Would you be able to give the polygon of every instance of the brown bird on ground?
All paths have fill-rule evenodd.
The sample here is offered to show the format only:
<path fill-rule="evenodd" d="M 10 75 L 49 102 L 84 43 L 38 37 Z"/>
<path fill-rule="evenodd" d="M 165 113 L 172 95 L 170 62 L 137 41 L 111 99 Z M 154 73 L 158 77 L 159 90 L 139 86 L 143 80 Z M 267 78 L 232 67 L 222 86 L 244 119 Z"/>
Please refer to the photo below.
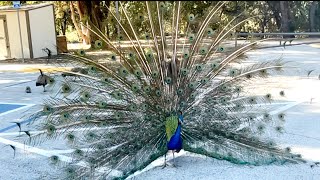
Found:
<path fill-rule="evenodd" d="M 47 84 L 49 80 L 49 76 L 48 76 L 44 74 L 43 73 L 41 69 L 39 69 L 40 73 L 41 73 L 38 78 L 36 82 L 36 86 L 43 86 L 44 90 L 44 92 L 46 92 L 45 87 Z"/>

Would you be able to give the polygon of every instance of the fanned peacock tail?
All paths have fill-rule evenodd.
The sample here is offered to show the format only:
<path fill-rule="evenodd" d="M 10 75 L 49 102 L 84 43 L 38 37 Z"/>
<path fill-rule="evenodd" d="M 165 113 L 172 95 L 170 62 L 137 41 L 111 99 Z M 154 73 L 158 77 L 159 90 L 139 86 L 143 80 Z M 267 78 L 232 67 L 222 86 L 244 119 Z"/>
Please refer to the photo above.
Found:
<path fill-rule="evenodd" d="M 281 132 L 283 127 L 274 125 L 285 120 L 285 114 L 271 115 L 268 108 L 262 108 L 259 104 L 271 104 L 274 95 L 250 96 L 250 92 L 244 90 L 253 80 L 266 78 L 270 74 L 279 72 L 285 67 L 282 59 L 241 67 L 240 61 L 244 59 L 243 54 L 256 46 L 257 42 L 251 42 L 235 48 L 225 46 L 225 40 L 233 36 L 234 28 L 253 17 L 246 18 L 246 13 L 240 14 L 218 29 L 209 28 L 217 23 L 223 6 L 227 2 L 217 2 L 202 18 L 191 14 L 186 17 L 181 16 L 183 2 L 174 2 L 172 13 L 167 11 L 166 3 L 161 2 L 147 2 L 142 7 L 146 13 L 132 18 L 120 2 L 121 20 L 111 11 L 109 11 L 114 20 L 119 23 L 120 33 L 116 42 L 112 41 L 98 29 L 92 25 L 87 27 L 101 39 L 96 42 L 96 48 L 100 48 L 104 45 L 112 49 L 112 53 L 99 60 L 92 59 L 82 50 L 75 54 L 67 54 L 68 64 L 74 67 L 71 71 L 62 71 L 62 75 L 53 75 L 49 82 L 53 87 L 61 87 L 53 97 L 46 100 L 42 110 L 33 116 L 34 121 L 42 133 L 31 136 L 31 143 L 35 144 L 59 137 L 63 137 L 76 149 L 72 154 L 73 161 L 63 165 L 67 177 L 78 179 L 125 177 L 144 167 L 167 152 L 167 141 L 166 132 L 175 133 L 166 129 L 166 114 L 182 110 L 185 119 L 182 128 L 183 148 L 188 151 L 230 161 L 234 163 L 259 165 L 273 163 L 302 162 L 301 156 L 290 153 L 290 148 L 281 149 L 272 141 L 262 136 L 271 123 L 271 133 Z M 166 16 L 172 16 L 171 30 L 165 23 Z M 52 163 L 59 164 L 60 156 L 51 156 Z M 141 19 L 140 25 L 132 24 L 131 18 Z M 182 19 L 187 19 L 188 24 L 183 24 Z M 80 162 L 84 166 L 77 166 Z M 284 96 L 284 91 L 279 94 Z"/>

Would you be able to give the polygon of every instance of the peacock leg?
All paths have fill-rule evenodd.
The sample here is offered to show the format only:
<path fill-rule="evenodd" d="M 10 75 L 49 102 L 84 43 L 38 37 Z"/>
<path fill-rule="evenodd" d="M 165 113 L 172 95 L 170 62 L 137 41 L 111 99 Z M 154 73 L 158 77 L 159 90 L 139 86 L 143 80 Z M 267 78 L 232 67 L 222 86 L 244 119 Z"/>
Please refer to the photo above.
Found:
<path fill-rule="evenodd" d="M 173 167 L 176 167 L 175 162 L 174 151 L 172 151 L 173 155 Z"/>
<path fill-rule="evenodd" d="M 164 158 L 164 166 L 163 164 L 162 169 L 166 167 L 167 166 L 166 159 L 166 154 L 168 153 L 165 153 Z"/>
<path fill-rule="evenodd" d="M 45 87 L 46 86 L 43 86 L 44 90 L 43 92 L 46 92 Z"/>

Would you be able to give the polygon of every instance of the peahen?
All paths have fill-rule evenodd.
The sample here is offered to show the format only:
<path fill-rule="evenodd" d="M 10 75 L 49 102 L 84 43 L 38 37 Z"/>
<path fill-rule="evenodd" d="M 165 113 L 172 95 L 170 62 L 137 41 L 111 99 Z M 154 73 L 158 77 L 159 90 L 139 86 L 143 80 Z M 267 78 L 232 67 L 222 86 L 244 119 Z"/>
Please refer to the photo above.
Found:
<path fill-rule="evenodd" d="M 40 74 L 37 79 L 36 84 L 36 86 L 43 86 L 44 92 L 46 92 L 45 87 L 48 83 L 50 78 L 49 76 L 44 74 L 41 69 L 39 69 L 40 73 Z"/>
<path fill-rule="evenodd" d="M 134 16 L 127 11 L 127 6 L 120 2 L 121 21 L 111 9 L 109 13 L 119 25 L 120 32 L 117 41 L 113 42 L 93 24 L 83 25 L 88 28 L 99 38 L 95 44 L 96 49 L 106 45 L 112 49 L 112 54 L 108 54 L 102 59 L 93 59 L 82 50 L 75 54 L 66 54 L 70 66 L 89 69 L 87 73 L 63 71 L 67 76 L 56 75 L 51 77 L 50 81 L 55 87 L 60 86 L 56 95 L 46 100 L 41 111 L 33 115 L 33 122 L 42 132 L 38 134 L 31 134 L 31 140 L 34 144 L 64 136 L 75 150 L 72 154 L 73 161 L 61 166 L 65 177 L 73 179 L 89 179 L 125 177 L 145 167 L 154 160 L 167 154 L 168 150 L 177 153 L 182 149 L 233 163 L 257 165 L 290 162 L 295 163 L 304 162 L 300 155 L 291 153 L 289 148 L 282 148 L 264 136 L 264 132 L 279 133 L 283 131 L 281 124 L 285 118 L 285 113 L 273 115 L 259 105 L 272 103 L 274 96 L 286 96 L 283 90 L 280 94 L 250 95 L 250 91 L 245 91 L 246 86 L 258 79 L 262 80 L 272 73 L 280 72 L 285 67 L 285 63 L 279 59 L 240 67 L 243 54 L 256 46 L 258 42 L 249 42 L 237 48 L 229 47 L 223 42 L 231 37 L 236 27 L 249 19 L 246 12 L 242 13 L 224 24 L 219 22 L 222 8 L 227 2 L 214 2 L 204 15 L 199 17 L 192 14 L 183 17 L 184 2 L 172 2 L 172 12 L 168 12 L 168 4 L 161 2 L 147 2 L 142 6 L 144 14 Z M 58 154 L 49 158 L 54 165 L 62 161 Z M 140 22 L 133 25 L 133 18 Z M 79 78 L 74 80 L 71 74 Z M 172 22 L 167 24 L 170 17 Z"/>

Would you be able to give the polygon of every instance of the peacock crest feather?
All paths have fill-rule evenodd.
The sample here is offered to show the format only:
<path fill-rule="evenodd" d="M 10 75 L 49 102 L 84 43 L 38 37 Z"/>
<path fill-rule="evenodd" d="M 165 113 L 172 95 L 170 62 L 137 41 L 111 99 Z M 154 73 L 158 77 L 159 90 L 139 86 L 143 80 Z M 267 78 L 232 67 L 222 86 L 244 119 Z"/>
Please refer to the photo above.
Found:
<path fill-rule="evenodd" d="M 268 109 L 256 105 L 273 102 L 273 97 L 279 94 L 251 95 L 243 89 L 254 80 L 266 78 L 269 74 L 281 72 L 286 64 L 280 59 L 242 67 L 243 54 L 255 48 L 257 41 L 250 42 L 236 48 L 227 46 L 224 41 L 233 36 L 236 27 L 251 18 L 245 12 L 229 20 L 227 24 L 220 24 L 220 15 L 223 7 L 227 2 L 218 1 L 202 16 L 191 14 L 184 16 L 183 2 L 173 2 L 172 12 L 168 12 L 168 4 L 163 2 L 146 2 L 140 7 L 145 10 L 145 14 L 132 15 L 127 12 L 127 6 L 120 2 L 121 18 L 117 17 L 113 11 L 109 11 L 114 21 L 119 24 L 120 32 L 116 41 L 112 41 L 96 27 L 89 22 L 88 28 L 99 38 L 94 47 L 98 49 L 106 46 L 113 51 L 102 59 L 91 58 L 83 49 L 74 54 L 66 54 L 68 63 L 59 65 L 74 68 L 69 71 L 62 71 L 62 76 L 58 74 L 51 77 L 50 86 L 58 92 L 46 100 L 41 111 L 33 115 L 33 122 L 42 132 L 31 136 L 31 143 L 36 144 L 62 136 L 75 150 L 72 154 L 72 162 L 61 165 L 59 156 L 51 156 L 50 161 L 63 167 L 64 177 L 76 179 L 126 177 L 148 165 L 152 161 L 166 154 L 168 150 L 167 144 L 179 129 L 185 150 L 236 163 L 259 165 L 263 164 L 291 162 L 295 163 L 302 162 L 301 156 L 292 154 L 289 149 L 282 149 L 269 139 L 262 136 L 271 124 L 273 133 L 281 133 L 283 129 L 280 124 L 285 118 L 285 114 L 270 115 Z M 178 116 L 171 113 L 182 111 L 184 119 L 183 126 L 178 123 Z M 132 24 L 132 18 L 140 20 L 138 24 Z M 284 96 L 284 90 L 279 93 Z M 172 21 L 168 25 L 168 18 Z"/>

